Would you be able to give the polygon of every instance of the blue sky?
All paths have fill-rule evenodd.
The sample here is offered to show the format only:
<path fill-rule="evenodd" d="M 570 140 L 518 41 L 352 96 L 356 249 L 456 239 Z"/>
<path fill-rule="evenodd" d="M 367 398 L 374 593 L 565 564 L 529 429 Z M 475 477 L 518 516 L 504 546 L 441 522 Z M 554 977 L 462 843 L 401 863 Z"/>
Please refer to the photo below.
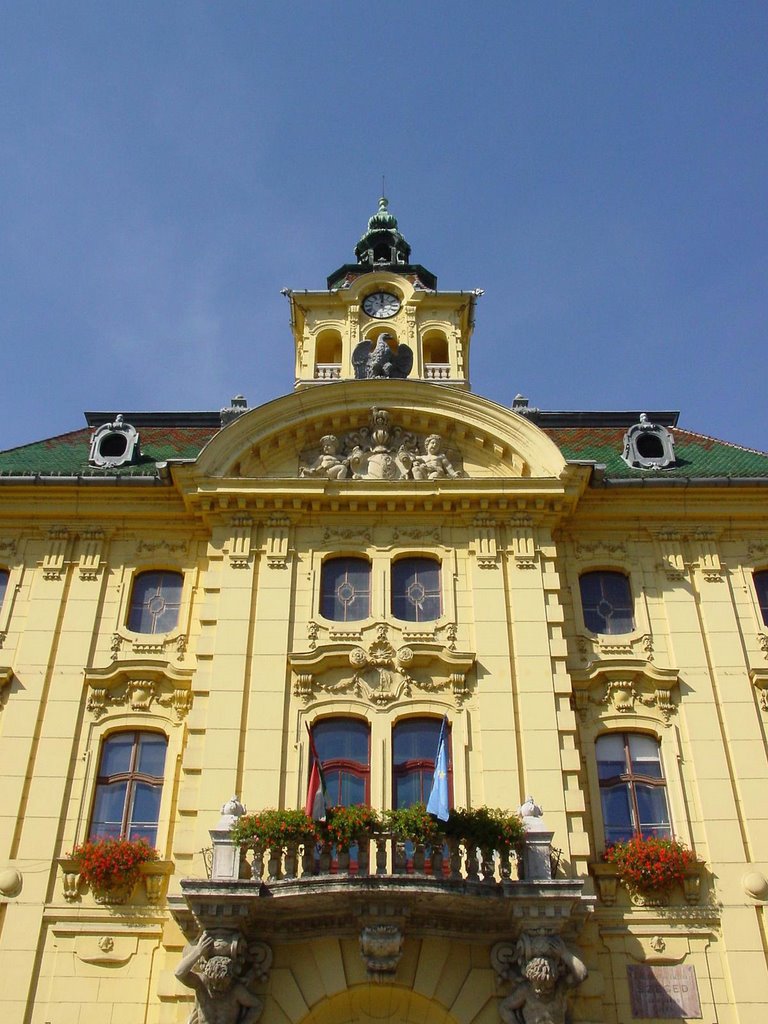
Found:
<path fill-rule="evenodd" d="M 483 287 L 470 361 L 474 391 L 507 405 L 518 391 L 545 409 L 680 409 L 682 426 L 768 450 L 766 205 L 768 4 L 744 2 L 461 3 L 450 0 L 406 3 L 130 0 L 0 0 L 0 327 L 4 351 L 5 400 L 0 408 L 1 449 L 80 427 L 83 409 L 216 409 L 242 391 L 252 406 L 291 390 L 293 361 L 284 287 L 322 289 L 327 274 L 348 259 L 375 206 L 384 172 L 392 209 L 414 253 L 446 289 Z"/>

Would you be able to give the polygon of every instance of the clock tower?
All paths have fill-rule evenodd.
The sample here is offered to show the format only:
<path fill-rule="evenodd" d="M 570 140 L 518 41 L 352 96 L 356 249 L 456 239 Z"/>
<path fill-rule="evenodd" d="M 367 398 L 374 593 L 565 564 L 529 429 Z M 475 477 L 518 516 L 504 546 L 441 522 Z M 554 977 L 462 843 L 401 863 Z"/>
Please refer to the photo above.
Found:
<path fill-rule="evenodd" d="M 469 345 L 474 322 L 474 305 L 481 291 L 438 292 L 436 276 L 420 264 L 411 263 L 411 247 L 399 230 L 397 220 L 389 210 L 387 198 L 382 197 L 355 249 L 356 262 L 342 265 L 328 277 L 326 291 L 285 291 L 291 302 L 291 322 L 296 354 L 295 387 L 301 389 L 340 380 L 390 378 L 428 381 L 469 391 Z"/>

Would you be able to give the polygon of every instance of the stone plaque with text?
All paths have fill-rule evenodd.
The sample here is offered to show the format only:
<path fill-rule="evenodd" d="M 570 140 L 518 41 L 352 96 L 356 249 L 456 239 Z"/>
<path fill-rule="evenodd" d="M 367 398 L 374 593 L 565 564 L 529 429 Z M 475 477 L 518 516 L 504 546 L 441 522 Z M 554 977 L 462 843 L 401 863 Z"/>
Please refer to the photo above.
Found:
<path fill-rule="evenodd" d="M 643 965 L 629 965 L 627 969 L 630 993 L 632 1016 L 636 1018 L 701 1018 L 701 1007 L 694 967 L 686 965 L 656 966 Z"/>

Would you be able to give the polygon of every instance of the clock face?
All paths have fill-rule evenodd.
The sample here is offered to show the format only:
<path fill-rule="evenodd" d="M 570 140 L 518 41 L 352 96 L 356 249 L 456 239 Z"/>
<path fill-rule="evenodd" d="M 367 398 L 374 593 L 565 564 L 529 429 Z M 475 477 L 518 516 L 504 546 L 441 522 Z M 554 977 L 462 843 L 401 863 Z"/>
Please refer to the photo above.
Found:
<path fill-rule="evenodd" d="M 396 295 L 386 292 L 376 292 L 367 296 L 363 302 L 363 310 L 369 317 L 380 319 L 388 318 L 395 315 L 400 308 L 400 300 Z"/>

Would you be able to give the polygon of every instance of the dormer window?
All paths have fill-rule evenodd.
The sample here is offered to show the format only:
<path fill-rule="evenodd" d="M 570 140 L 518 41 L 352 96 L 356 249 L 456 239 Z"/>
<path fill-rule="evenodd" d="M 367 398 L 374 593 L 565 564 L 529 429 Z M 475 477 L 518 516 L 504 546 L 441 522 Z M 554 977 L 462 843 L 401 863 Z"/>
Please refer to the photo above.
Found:
<path fill-rule="evenodd" d="M 627 464 L 633 468 L 652 469 L 664 469 L 675 465 L 674 439 L 666 427 L 651 422 L 644 412 L 638 422 L 629 428 L 624 437 L 624 448 L 621 456 Z"/>
<path fill-rule="evenodd" d="M 93 466 L 105 468 L 122 466 L 132 462 L 138 451 L 139 436 L 137 430 L 130 424 L 124 422 L 122 415 L 118 415 L 114 422 L 106 423 L 98 427 L 92 436 L 89 458 L 89 463 Z"/>

